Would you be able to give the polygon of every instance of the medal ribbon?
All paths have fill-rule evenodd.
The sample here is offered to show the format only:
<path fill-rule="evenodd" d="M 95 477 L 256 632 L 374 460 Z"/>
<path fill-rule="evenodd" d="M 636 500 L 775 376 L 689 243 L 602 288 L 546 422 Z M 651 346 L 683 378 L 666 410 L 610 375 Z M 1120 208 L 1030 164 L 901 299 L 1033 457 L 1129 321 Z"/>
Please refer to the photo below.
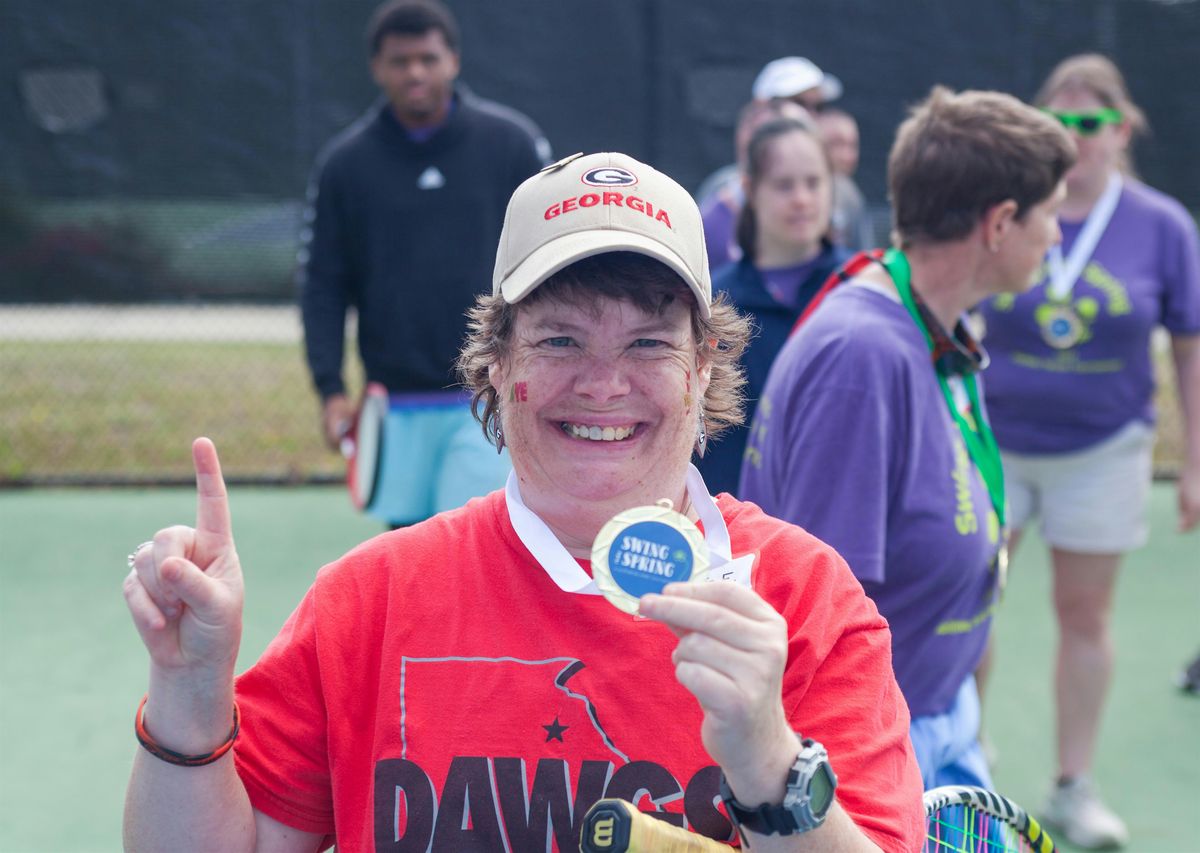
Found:
<path fill-rule="evenodd" d="M 1052 301 L 1062 302 L 1068 298 L 1077 280 L 1093 254 L 1114 213 L 1122 191 L 1122 180 L 1119 172 L 1112 172 L 1103 193 L 1091 209 L 1075 242 L 1065 262 L 1060 244 L 1053 245 L 1047 255 L 1050 282 L 1045 290 Z"/>
<path fill-rule="evenodd" d="M 508 474 L 505 493 L 506 505 L 511 523 L 518 537 L 555 583 L 565 592 L 598 595 L 600 592 L 591 576 L 584 571 L 541 518 L 528 508 L 522 499 L 515 470 Z M 731 560 L 731 544 L 728 529 L 718 507 L 708 491 L 698 470 L 690 464 L 687 475 L 687 489 L 690 500 L 704 529 L 705 539 L 715 566 L 720 566 Z"/>
<path fill-rule="evenodd" d="M 934 365 L 935 374 L 949 410 L 959 429 L 968 452 L 986 487 L 1001 528 L 1006 525 L 1004 480 L 999 449 L 980 403 L 975 375 L 968 371 L 963 374 L 962 381 L 971 404 L 971 412 L 976 428 L 972 428 L 955 403 L 947 378 L 939 366 Z M 916 306 L 911 287 L 911 268 L 903 252 L 896 249 L 888 249 L 881 262 L 892 278 L 907 311 L 924 336 L 932 354 L 934 350 L 934 339 Z"/>

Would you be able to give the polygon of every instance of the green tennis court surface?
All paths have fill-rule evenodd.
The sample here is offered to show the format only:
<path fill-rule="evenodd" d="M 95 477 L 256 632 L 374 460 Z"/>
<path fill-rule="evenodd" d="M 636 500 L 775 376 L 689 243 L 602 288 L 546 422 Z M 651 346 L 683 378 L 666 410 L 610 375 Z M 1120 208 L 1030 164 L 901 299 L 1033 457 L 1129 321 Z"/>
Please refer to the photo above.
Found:
<path fill-rule="evenodd" d="M 64 490 L 0 492 L 0 851 L 119 851 L 122 799 L 133 750 L 132 715 L 146 684 L 146 658 L 127 616 L 120 589 L 127 552 L 156 528 L 193 519 L 193 494 L 180 488 L 142 491 Z M 1118 672 L 1104 727 L 1096 775 L 1103 791 L 1129 822 L 1135 851 L 1200 851 L 1191 820 L 1200 797 L 1200 698 L 1183 697 L 1169 683 L 1182 663 L 1200 648 L 1200 537 L 1175 535 L 1174 491 L 1168 483 L 1154 486 L 1152 544 L 1126 561 L 1117 603 Z M 342 489 L 233 489 L 234 528 L 247 577 L 247 619 L 239 669 L 251 664 L 305 590 L 318 567 L 380 529 L 375 523 L 353 513 Z M 1014 561 L 1009 589 L 999 618 L 997 663 L 987 711 L 987 727 L 998 753 L 995 781 L 1002 792 L 1035 809 L 1054 769 L 1049 687 L 1053 633 L 1046 560 L 1041 544 L 1030 535 Z"/>

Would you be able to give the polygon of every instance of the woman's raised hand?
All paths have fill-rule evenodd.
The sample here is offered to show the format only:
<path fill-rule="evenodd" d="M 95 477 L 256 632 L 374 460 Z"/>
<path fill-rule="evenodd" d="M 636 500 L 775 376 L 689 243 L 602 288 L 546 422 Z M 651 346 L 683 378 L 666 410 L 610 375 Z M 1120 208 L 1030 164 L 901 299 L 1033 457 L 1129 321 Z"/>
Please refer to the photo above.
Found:
<path fill-rule="evenodd" d="M 159 530 L 150 542 L 139 547 L 133 556 L 131 570 L 124 583 L 124 595 L 136 627 L 150 655 L 152 665 L 162 671 L 182 675 L 187 671 L 231 674 L 240 644 L 244 590 L 241 568 L 234 545 L 227 494 L 215 445 L 207 438 L 197 438 L 192 447 L 197 489 L 196 527 L 176 526 Z"/>

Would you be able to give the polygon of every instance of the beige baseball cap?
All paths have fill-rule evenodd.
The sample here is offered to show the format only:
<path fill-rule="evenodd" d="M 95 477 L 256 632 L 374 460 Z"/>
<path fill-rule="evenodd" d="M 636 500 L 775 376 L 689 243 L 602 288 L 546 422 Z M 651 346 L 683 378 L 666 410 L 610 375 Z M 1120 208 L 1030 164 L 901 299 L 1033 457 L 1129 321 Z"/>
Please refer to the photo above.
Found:
<path fill-rule="evenodd" d="M 509 201 L 498 248 L 493 280 L 493 295 L 502 295 L 507 303 L 517 303 L 553 274 L 579 260 L 606 252 L 626 251 L 644 254 L 665 264 L 681 276 L 693 291 L 703 316 L 710 317 L 711 287 L 700 212 L 690 194 L 670 177 L 626 155 L 612 152 L 572 155 L 542 169 L 519 186 Z"/>

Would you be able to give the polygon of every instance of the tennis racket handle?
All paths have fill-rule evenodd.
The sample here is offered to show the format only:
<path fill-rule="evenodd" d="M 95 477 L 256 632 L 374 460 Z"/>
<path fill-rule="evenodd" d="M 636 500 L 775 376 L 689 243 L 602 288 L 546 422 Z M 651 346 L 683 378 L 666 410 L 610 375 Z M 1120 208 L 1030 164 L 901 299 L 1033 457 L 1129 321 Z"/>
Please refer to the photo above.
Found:
<path fill-rule="evenodd" d="M 581 853 L 729 853 L 733 848 L 727 845 L 667 823 L 639 810 L 630 803 L 619 799 L 602 799 L 594 804 L 585 817 L 581 834 Z"/>

